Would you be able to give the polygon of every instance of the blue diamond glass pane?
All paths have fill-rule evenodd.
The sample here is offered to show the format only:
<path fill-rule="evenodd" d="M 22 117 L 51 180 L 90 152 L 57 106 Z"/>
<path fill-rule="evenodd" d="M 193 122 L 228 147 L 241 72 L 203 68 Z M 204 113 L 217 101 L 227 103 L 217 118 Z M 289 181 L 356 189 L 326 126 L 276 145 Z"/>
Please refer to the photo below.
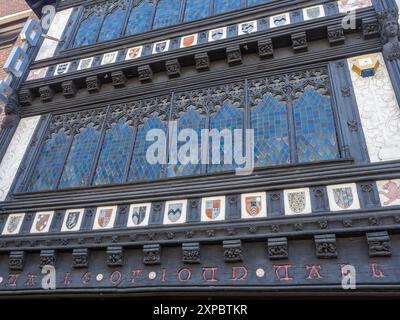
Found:
<path fill-rule="evenodd" d="M 285 104 L 280 102 L 270 95 L 266 95 L 258 105 L 258 106 L 251 109 L 251 126 L 254 131 L 254 162 L 256 167 L 272 165 L 285 164 L 290 163 L 289 138 L 289 134 L 287 116 L 287 109 Z"/>
<path fill-rule="evenodd" d="M 301 98 L 294 103 L 294 113 L 296 132 L 296 139 L 298 156 L 301 163 L 308 162 L 335 159 L 339 158 L 339 154 L 337 137 L 330 98 L 322 95 L 311 88 L 307 88 Z"/>
<path fill-rule="evenodd" d="M 157 6 L 157 8 L 153 26 L 153 29 L 161 28 L 173 25 L 179 23 L 180 14 L 181 0 L 160 0 Z"/>
<path fill-rule="evenodd" d="M 237 160 L 237 156 L 242 156 L 244 152 L 243 147 L 243 140 L 238 143 L 234 143 L 234 129 L 243 129 L 244 121 L 244 114 L 242 109 L 234 106 L 230 102 L 226 101 L 223 106 L 210 120 L 210 136 L 213 129 L 218 130 L 214 133 L 220 133 L 219 137 L 221 137 L 219 144 L 211 135 L 210 140 L 210 157 L 209 155 L 210 163 L 208 167 L 208 172 L 218 172 L 232 170 L 238 167 L 235 162 L 235 157 Z M 229 130 L 222 131 L 227 128 Z M 218 155 L 220 156 L 218 162 Z"/>
<path fill-rule="evenodd" d="M 136 34 L 147 31 L 151 29 L 152 20 L 154 7 L 154 3 L 146 0 L 143 0 L 136 6 L 132 8 L 128 21 L 127 26 L 125 33 L 127 35 L 131 35 Z"/>
<path fill-rule="evenodd" d="M 126 12 L 127 11 L 119 7 L 118 6 L 115 10 L 106 16 L 102 25 L 98 41 L 105 41 L 109 40 L 114 39 L 120 36 L 122 27 L 125 19 Z"/>
<path fill-rule="evenodd" d="M 89 127 L 84 129 L 74 137 L 74 139 L 59 185 L 60 188 L 71 188 L 84 186 L 88 178 L 98 142 L 101 134 L 93 128 Z"/>
<path fill-rule="evenodd" d="M 108 130 L 105 136 L 95 174 L 94 181 L 94 185 L 102 185 L 116 183 L 122 183 L 126 166 L 130 159 L 130 147 L 133 137 L 133 130 L 125 121 L 125 119 L 121 119 L 119 122 L 113 125 L 112 129 Z"/>
<path fill-rule="evenodd" d="M 162 174 L 162 164 L 153 164 L 147 161 L 146 154 L 149 147 L 154 144 L 154 141 L 146 141 L 146 136 L 149 130 L 156 129 L 162 130 L 167 136 L 167 127 L 165 123 L 161 121 L 159 117 L 155 115 L 145 121 L 144 125 L 137 128 L 137 132 L 136 136 L 134 149 L 130 166 L 130 170 L 128 180 L 132 182 L 138 181 L 149 180 L 153 180 L 161 178 Z M 159 156 L 158 152 L 155 156 Z"/>
<path fill-rule="evenodd" d="M 214 0 L 214 14 L 218 14 L 230 11 L 241 9 L 244 5 L 244 1 L 242 0 Z"/>
<path fill-rule="evenodd" d="M 29 184 L 28 191 L 34 191 L 51 190 L 56 187 L 57 179 L 62 169 L 63 163 L 69 143 L 69 137 L 62 132 L 53 135 L 50 139 L 45 142 L 34 170 Z"/>
<path fill-rule="evenodd" d="M 206 118 L 201 116 L 198 112 L 190 108 L 179 118 L 177 128 L 178 138 L 181 133 L 186 140 L 182 142 L 179 138 L 176 152 L 170 147 L 170 159 L 177 159 L 176 164 L 172 164 L 168 166 L 168 176 L 171 177 L 199 174 L 201 173 L 201 166 L 200 162 L 201 150 L 201 131 L 205 128 L 206 122 Z M 185 159 L 188 161 L 183 163 L 180 161 Z"/>
<path fill-rule="evenodd" d="M 95 43 L 96 41 L 97 34 L 101 24 L 101 17 L 95 14 L 91 14 L 89 17 L 82 21 L 78 30 L 75 36 L 74 43 L 74 47 L 78 47 L 87 45 Z"/>
<path fill-rule="evenodd" d="M 201 19 L 209 16 L 210 14 L 210 6 L 211 0 L 201 0 L 203 1 L 195 0 L 187 0 L 186 5 L 184 19 L 185 22 L 190 21 Z"/>

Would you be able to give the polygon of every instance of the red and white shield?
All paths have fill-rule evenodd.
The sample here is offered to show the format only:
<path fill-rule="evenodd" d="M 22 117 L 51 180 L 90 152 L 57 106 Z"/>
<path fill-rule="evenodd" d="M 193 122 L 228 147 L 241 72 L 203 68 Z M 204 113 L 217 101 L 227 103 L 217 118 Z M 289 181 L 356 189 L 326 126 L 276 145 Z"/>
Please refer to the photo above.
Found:
<path fill-rule="evenodd" d="M 260 196 L 248 196 L 250 197 L 246 197 L 246 211 L 249 215 L 254 217 L 259 215 L 261 211 L 262 207 L 261 198 Z"/>
<path fill-rule="evenodd" d="M 209 200 L 207 201 L 206 202 L 206 215 L 210 220 L 214 220 L 215 219 L 220 215 L 221 211 L 221 200 Z"/>
<path fill-rule="evenodd" d="M 35 225 L 36 231 L 41 232 L 47 227 L 50 217 L 51 214 L 49 213 L 45 213 L 47 214 L 40 214 L 38 217 Z"/>
<path fill-rule="evenodd" d="M 97 221 L 99 226 L 102 228 L 104 228 L 110 223 L 113 212 L 113 209 L 103 209 L 101 210 L 100 210 Z"/>

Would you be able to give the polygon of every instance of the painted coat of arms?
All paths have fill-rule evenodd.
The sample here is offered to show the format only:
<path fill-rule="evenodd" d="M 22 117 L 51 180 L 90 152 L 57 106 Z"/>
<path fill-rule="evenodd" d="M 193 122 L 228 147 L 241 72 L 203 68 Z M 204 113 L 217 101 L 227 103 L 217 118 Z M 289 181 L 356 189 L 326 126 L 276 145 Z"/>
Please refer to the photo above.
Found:
<path fill-rule="evenodd" d="M 185 36 L 182 40 L 182 47 L 188 47 L 194 45 L 196 41 L 196 36 L 194 33 L 193 35 Z"/>
<path fill-rule="evenodd" d="M 221 29 L 216 29 L 211 31 L 211 39 L 214 40 L 219 40 L 223 38 L 224 36 L 224 29 L 220 28 Z"/>
<path fill-rule="evenodd" d="M 56 71 L 56 74 L 59 75 L 66 73 L 69 67 L 69 63 L 58 64 Z"/>
<path fill-rule="evenodd" d="M 245 202 L 246 200 L 246 211 L 250 216 L 254 217 L 259 215 L 262 209 L 262 201 L 260 196 L 248 196 L 250 197 L 246 197 Z"/>
<path fill-rule="evenodd" d="M 400 200 L 400 185 L 394 181 L 389 181 L 384 184 L 379 192 L 379 194 L 385 197 L 386 199 L 387 200 L 382 203 L 386 206 L 396 203 Z"/>
<path fill-rule="evenodd" d="M 287 19 L 286 15 L 279 15 L 281 16 L 277 16 L 273 18 L 273 22 L 275 26 L 282 26 L 286 24 L 287 20 Z"/>
<path fill-rule="evenodd" d="M 10 216 L 9 221 L 7 227 L 7 232 L 11 234 L 15 232 L 17 229 L 23 217 L 21 216 Z"/>
<path fill-rule="evenodd" d="M 241 25 L 241 29 L 242 33 L 247 34 L 249 34 L 253 32 L 254 30 L 255 32 L 255 26 L 253 22 L 249 22 L 251 23 L 244 23 Z"/>
<path fill-rule="evenodd" d="M 161 53 L 168 50 L 168 42 L 166 41 L 162 42 L 160 42 L 155 44 L 154 51 L 156 53 Z"/>
<path fill-rule="evenodd" d="M 147 208 L 146 206 L 141 206 L 133 208 L 133 211 L 131 217 L 132 221 L 134 225 L 141 225 L 144 220 L 146 216 L 146 212 Z"/>
<path fill-rule="evenodd" d="M 78 65 L 78 70 L 81 70 L 90 68 L 92 66 L 93 58 L 85 58 L 87 59 L 82 59 L 80 62 L 79 67 Z"/>
<path fill-rule="evenodd" d="M 45 213 L 43 214 L 39 214 L 37 218 L 36 225 L 35 223 L 35 228 L 37 232 L 41 232 L 46 229 L 47 226 L 49 222 L 51 215 L 50 213 Z"/>
<path fill-rule="evenodd" d="M 319 7 L 314 7 L 306 9 L 307 14 L 308 18 L 312 19 L 316 19 L 316 18 L 320 17 L 321 13 L 321 8 Z"/>
<path fill-rule="evenodd" d="M 289 205 L 291 209 L 294 213 L 301 213 L 305 210 L 306 206 L 306 197 L 305 192 L 292 192 L 294 193 L 289 193 L 288 196 Z"/>
<path fill-rule="evenodd" d="M 167 215 L 169 220 L 174 223 L 178 221 L 179 221 L 183 211 L 183 204 L 181 203 L 176 203 L 174 204 L 170 204 L 168 208 Z"/>
<path fill-rule="evenodd" d="M 221 200 L 207 200 L 206 203 L 206 207 L 205 212 L 207 217 L 211 220 L 213 220 L 217 218 L 221 213 Z"/>
<path fill-rule="evenodd" d="M 79 210 L 74 212 L 69 212 L 67 217 L 65 225 L 68 230 L 70 230 L 74 229 L 77 225 L 79 220 L 80 214 Z"/>
<path fill-rule="evenodd" d="M 130 49 L 129 50 L 127 55 L 127 59 L 133 59 L 137 58 L 141 56 L 142 48 L 143 47 L 135 47 Z"/>
<path fill-rule="evenodd" d="M 99 213 L 97 221 L 99 226 L 102 228 L 104 228 L 110 223 L 113 213 L 113 209 L 101 209 Z"/>
<path fill-rule="evenodd" d="M 351 207 L 352 206 L 354 201 L 354 197 L 353 192 L 351 187 L 342 187 L 344 188 L 339 188 L 333 189 L 334 200 L 337 205 L 341 208 L 343 209 L 347 209 Z"/>

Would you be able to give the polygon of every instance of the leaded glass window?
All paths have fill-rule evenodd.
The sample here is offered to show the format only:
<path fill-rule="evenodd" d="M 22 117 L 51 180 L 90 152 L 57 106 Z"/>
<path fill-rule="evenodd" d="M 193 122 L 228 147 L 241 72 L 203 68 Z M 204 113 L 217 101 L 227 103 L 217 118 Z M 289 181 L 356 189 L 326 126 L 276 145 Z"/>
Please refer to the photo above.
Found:
<path fill-rule="evenodd" d="M 304 71 L 247 80 L 147 99 L 94 110 L 55 116 L 52 120 L 41 146 L 41 150 L 28 180 L 26 191 L 37 191 L 125 183 L 219 172 L 230 171 L 242 166 L 241 162 L 247 151 L 244 129 L 254 129 L 254 159 L 256 167 L 313 162 L 338 159 L 340 155 L 334 112 L 330 91 L 329 76 L 326 68 L 317 68 Z M 166 139 L 154 155 L 160 162 L 151 162 L 148 157 L 149 149 L 160 139 Z M 164 138 L 149 139 L 148 134 L 153 128 L 165 133 Z M 202 162 L 204 154 L 209 156 L 208 162 Z M 175 121 L 173 126 L 168 126 L 168 120 Z M 235 129 L 242 134 L 238 137 L 235 133 Z M 201 150 L 208 143 L 208 149 Z M 187 156 L 186 163 L 182 156 Z M 175 148 L 174 134 L 177 144 Z"/>
<path fill-rule="evenodd" d="M 201 0 L 203 1 L 195 0 L 187 0 L 186 3 L 184 19 L 185 22 L 196 20 L 208 17 L 210 13 L 211 0 Z"/>
<path fill-rule="evenodd" d="M 156 13 L 154 20 L 153 28 L 156 29 L 165 27 L 173 25 L 179 23 L 181 8 L 181 0 L 159 0 Z"/>
<path fill-rule="evenodd" d="M 261 79 L 251 80 L 248 87 L 251 104 L 251 124 L 255 134 L 255 166 L 265 166 L 277 164 L 301 163 L 336 159 L 340 156 L 330 93 L 329 78 L 326 69 L 322 68 Z"/>
<path fill-rule="evenodd" d="M 140 33 L 151 30 L 152 24 L 153 15 L 155 6 L 154 2 L 150 2 L 146 0 L 142 0 L 140 3 L 132 8 L 128 21 L 127 26 L 125 33 L 127 35 L 131 35 Z"/>
<path fill-rule="evenodd" d="M 58 176 L 63 168 L 63 161 L 67 152 L 70 138 L 64 131 L 60 131 L 60 132 L 52 134 L 50 138 L 46 140 L 41 151 L 39 159 L 38 159 L 29 184 L 28 191 L 34 191 L 51 190 L 56 188 Z"/>
<path fill-rule="evenodd" d="M 101 14 L 93 12 L 86 18 L 82 21 L 78 30 L 75 36 L 74 47 L 79 47 L 95 43 L 96 41 L 98 32 L 101 24 L 102 18 Z"/>
<path fill-rule="evenodd" d="M 235 142 L 233 129 L 244 129 L 244 115 L 243 111 L 240 107 L 236 106 L 230 101 L 226 101 L 224 101 L 223 106 L 210 118 L 210 130 L 214 129 L 222 132 L 221 137 L 220 144 L 214 143 L 210 136 L 210 164 L 208 168 L 208 172 L 218 172 L 232 170 L 238 167 L 235 162 L 235 151 L 234 144 Z M 220 154 L 220 159 L 219 164 L 212 163 L 213 159 L 213 154 Z M 231 134 L 229 139 L 229 135 L 225 136 L 222 131 L 228 129 Z M 225 156 L 227 156 L 228 163 L 225 162 Z M 241 151 L 242 155 L 244 150 L 240 150 L 236 149 L 236 151 Z M 226 152 L 231 152 L 231 154 L 226 154 Z"/>
<path fill-rule="evenodd" d="M 90 170 L 95 154 L 96 148 L 100 138 L 100 133 L 93 127 L 86 128 L 83 128 L 75 137 L 66 163 L 64 169 L 60 182 L 59 188 L 72 188 L 85 186 L 89 178 Z"/>
<path fill-rule="evenodd" d="M 254 131 L 254 155 L 255 157 L 254 162 L 256 167 L 263 166 L 283 164 L 290 163 L 289 136 L 289 131 L 286 104 L 281 102 L 270 94 L 266 94 L 263 98 L 255 107 L 251 108 L 251 126 Z"/>
<path fill-rule="evenodd" d="M 339 158 L 339 152 L 335 127 L 333 113 L 330 98 L 322 95 L 313 88 L 309 87 L 305 91 L 301 98 L 296 101 L 294 105 L 294 112 L 296 132 L 296 139 L 298 159 L 299 162 L 309 162 Z"/>
<path fill-rule="evenodd" d="M 147 161 L 146 155 L 148 148 L 154 143 L 150 141 L 146 141 L 146 137 L 149 130 L 155 129 L 162 130 L 167 134 L 167 127 L 166 123 L 162 121 L 158 115 L 152 115 L 149 119 L 145 120 L 144 124 L 138 127 L 135 141 L 135 145 L 133 153 L 130 167 L 129 178 L 128 180 L 132 182 L 133 181 L 154 180 L 162 177 L 162 164 L 152 164 Z M 156 154 L 157 157 L 160 154 Z"/>
<path fill-rule="evenodd" d="M 124 177 L 125 171 L 130 159 L 131 146 L 134 136 L 134 129 L 126 122 L 126 118 L 122 118 L 116 123 L 112 124 L 112 128 L 106 132 L 94 179 L 94 185 L 103 185 L 107 184 L 120 183 L 124 182 Z"/>
<path fill-rule="evenodd" d="M 117 38 L 120 36 L 123 26 L 126 14 L 126 10 L 125 7 L 121 7 L 117 6 L 113 11 L 108 14 L 105 18 L 100 32 L 98 41 L 105 41 Z"/>
<path fill-rule="evenodd" d="M 183 130 L 190 129 L 195 130 L 191 132 L 187 131 L 189 134 L 186 138 L 186 142 L 178 141 L 178 150 L 175 152 L 170 152 L 171 157 L 175 159 L 177 163 L 175 164 L 171 164 L 168 168 L 168 177 L 181 176 L 192 175 L 201 173 L 201 165 L 200 161 L 201 153 L 201 131 L 206 128 L 206 118 L 203 114 L 202 116 L 199 111 L 189 107 L 185 113 L 180 115 L 179 120 L 177 123 L 177 133 L 179 134 Z M 186 151 L 184 155 L 189 160 L 189 157 L 195 157 L 198 161 L 190 161 L 187 164 L 182 164 L 180 160 L 181 158 L 178 152 L 179 150 Z M 190 151 L 185 148 L 182 148 L 184 144 L 191 142 L 191 141 L 196 142 L 197 147 L 197 151 L 195 154 L 191 154 Z"/>
<path fill-rule="evenodd" d="M 237 10 L 238 10 L 244 7 L 244 1 L 242 0 L 214 0 L 214 14 L 220 14 L 226 12 Z"/>

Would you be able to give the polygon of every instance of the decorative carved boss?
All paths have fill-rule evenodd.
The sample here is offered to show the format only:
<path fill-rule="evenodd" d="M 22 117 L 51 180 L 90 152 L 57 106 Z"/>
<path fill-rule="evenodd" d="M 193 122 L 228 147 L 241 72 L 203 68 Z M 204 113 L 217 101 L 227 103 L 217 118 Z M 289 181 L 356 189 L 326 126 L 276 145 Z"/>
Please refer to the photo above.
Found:
<path fill-rule="evenodd" d="M 378 12 L 378 17 L 380 28 L 381 39 L 383 46 L 383 51 L 384 57 L 390 61 L 397 60 L 400 58 L 400 45 L 399 40 L 400 30 L 398 22 L 399 17 L 397 12 L 393 9 L 389 9 L 385 11 Z"/>

